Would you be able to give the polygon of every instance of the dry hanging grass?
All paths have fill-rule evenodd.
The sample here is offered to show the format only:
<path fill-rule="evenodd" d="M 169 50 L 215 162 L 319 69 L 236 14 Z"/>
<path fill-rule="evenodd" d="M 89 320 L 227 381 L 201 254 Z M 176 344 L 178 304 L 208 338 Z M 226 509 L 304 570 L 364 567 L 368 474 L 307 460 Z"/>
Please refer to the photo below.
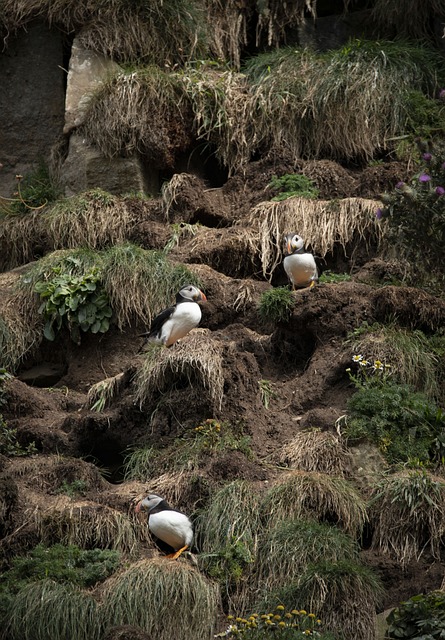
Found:
<path fill-rule="evenodd" d="M 105 192 L 99 189 L 95 189 L 70 198 L 61 200 L 42 213 L 42 225 L 46 230 L 50 247 L 54 250 L 82 247 L 97 249 L 123 242 L 127 236 L 130 225 L 133 221 L 129 208 L 123 199 Z"/>
<path fill-rule="evenodd" d="M 102 635 L 99 607 L 96 601 L 87 593 L 68 585 L 59 584 L 49 580 L 43 580 L 23 587 L 15 597 L 10 608 L 7 627 L 8 637 L 12 640 L 64 640 L 68 638 L 74 640 L 99 640 Z"/>
<path fill-rule="evenodd" d="M 335 523 L 354 538 L 359 537 L 367 518 L 365 503 L 350 483 L 343 478 L 330 476 L 322 473 L 294 471 L 283 475 L 277 484 L 268 491 L 263 501 L 262 511 L 268 515 L 270 521 L 277 519 L 308 518 Z"/>
<path fill-rule="evenodd" d="M 45 225 L 43 224 L 42 211 L 32 211 L 25 214 L 7 215 L 1 218 L 0 231 L 0 245 L 3 249 L 0 253 L 0 270 L 3 271 L 31 262 L 34 258 L 34 250 L 39 241 L 46 238 L 46 234 Z"/>
<path fill-rule="evenodd" d="M 150 401 L 155 393 L 165 393 L 167 389 L 174 387 L 176 381 L 180 378 L 186 378 L 189 385 L 193 386 L 197 385 L 207 391 L 211 406 L 216 410 L 221 408 L 223 396 L 224 380 L 222 353 L 222 346 L 217 341 L 209 339 L 210 334 L 203 340 L 203 330 L 188 335 L 184 340 L 176 343 L 172 348 L 157 347 L 148 350 L 142 365 L 135 375 L 136 399 L 141 407 Z"/>
<path fill-rule="evenodd" d="M 284 446 L 280 454 L 280 462 L 287 465 L 292 468 L 310 472 L 317 472 L 337 476 L 345 476 L 349 475 L 351 469 L 352 459 L 351 454 L 338 435 L 327 431 L 322 431 L 318 429 L 314 429 L 309 431 L 303 431 L 297 434 L 294 439 Z"/>
<path fill-rule="evenodd" d="M 206 20 L 203 4 L 199 1 L 191 3 L 187 0 L 152 0 L 149 4 L 137 2 L 129 4 L 124 0 L 108 0 L 104 3 L 99 0 L 82 0 L 74 3 L 69 0 L 3 0 L 1 22 L 5 31 L 12 32 L 38 17 L 68 32 L 80 32 L 79 39 L 84 47 L 120 61 L 141 61 L 163 65 L 169 60 L 171 64 L 184 62 L 197 56 L 205 56 L 206 50 L 205 40 Z"/>
<path fill-rule="evenodd" d="M 260 246 L 263 274 L 270 280 L 275 269 L 282 260 L 282 239 L 291 229 L 304 238 L 307 246 L 323 258 L 338 243 L 346 253 L 346 247 L 356 236 L 371 243 L 381 239 L 381 229 L 375 216 L 375 211 L 378 206 L 378 201 L 359 198 L 350 198 L 332 201 L 309 200 L 293 196 L 281 202 L 262 202 L 251 210 L 249 221 L 254 228 L 258 228 L 258 235 L 251 238 L 252 248 L 256 251 Z"/>
<path fill-rule="evenodd" d="M 128 383 L 128 376 L 127 372 L 122 372 L 118 374 L 100 381 L 89 388 L 87 395 L 87 399 L 86 406 L 96 411 L 103 411 L 120 392 L 125 388 Z"/>
<path fill-rule="evenodd" d="M 417 39 L 421 39 L 431 37 L 432 25 L 432 16 L 439 18 L 445 19 L 445 12 L 442 0 L 397 0 L 397 2 L 387 2 L 387 0 L 376 0 L 372 9 L 371 19 L 376 21 L 380 28 L 393 35 L 394 28 L 399 36 Z"/>
<path fill-rule="evenodd" d="M 52 540 L 68 545 L 76 545 L 82 548 L 105 548 L 114 549 L 130 554 L 136 550 L 138 543 L 138 537 L 139 533 L 135 524 L 126 515 L 112 508 L 87 501 L 79 501 L 67 503 L 63 499 L 48 509 L 36 511 L 35 517 L 39 534 L 43 540 Z"/>
<path fill-rule="evenodd" d="M 443 478 L 434 476 L 427 471 L 411 471 L 392 475 L 382 480 L 374 490 L 371 499 L 370 521 L 374 528 L 372 547 L 380 552 L 392 556 L 404 566 L 412 560 L 418 560 L 425 551 L 429 551 L 434 558 L 439 559 L 442 545 L 442 539 L 445 533 L 445 482 Z"/>
<path fill-rule="evenodd" d="M 150 636 L 159 640 L 210 640 L 213 636 L 219 598 L 217 587 L 208 581 L 193 567 L 183 561 L 174 562 L 168 559 L 153 559 L 138 562 L 119 575 L 114 576 L 108 580 L 103 601 L 103 620 L 106 628 L 116 625 L 127 624 L 137 625 L 146 631 Z"/>
<path fill-rule="evenodd" d="M 297 0 L 289 5 L 281 0 L 269 0 L 266 4 L 264 10 L 259 12 L 257 28 L 257 47 L 260 43 L 260 39 L 264 31 L 267 35 L 267 43 L 269 47 L 273 45 L 278 46 L 286 40 L 286 29 L 294 29 L 303 23 L 308 12 L 313 19 L 317 18 L 316 9 L 316 4 L 317 0 Z M 344 4 L 347 6 L 349 0 Z"/>
<path fill-rule="evenodd" d="M 121 73 L 103 84 L 91 98 L 85 120 L 80 130 L 106 157 L 110 157 L 140 153 L 149 161 L 155 163 L 159 168 L 173 166 L 176 152 L 184 151 L 191 142 L 189 131 L 192 127 L 192 116 L 182 84 L 174 74 L 168 73 L 156 67 L 148 67 L 129 73 Z M 105 121 L 107 126 L 102 126 Z"/>
<path fill-rule="evenodd" d="M 252 8 L 249 0 L 211 0 L 206 0 L 206 4 L 208 12 L 208 19 L 209 47 L 212 54 L 216 59 L 224 60 L 228 59 L 235 68 L 239 69 L 242 50 L 248 44 L 247 31 L 247 23 L 252 14 Z"/>
<path fill-rule="evenodd" d="M 338 528 L 324 523 L 319 523 L 308 520 L 276 520 L 270 529 L 265 529 L 258 546 L 258 551 L 254 566 L 253 577 L 255 588 L 264 593 L 278 590 L 298 581 L 303 572 L 312 564 L 325 560 L 331 562 L 335 562 L 346 559 L 352 561 L 358 559 L 358 546 L 352 538 Z"/>

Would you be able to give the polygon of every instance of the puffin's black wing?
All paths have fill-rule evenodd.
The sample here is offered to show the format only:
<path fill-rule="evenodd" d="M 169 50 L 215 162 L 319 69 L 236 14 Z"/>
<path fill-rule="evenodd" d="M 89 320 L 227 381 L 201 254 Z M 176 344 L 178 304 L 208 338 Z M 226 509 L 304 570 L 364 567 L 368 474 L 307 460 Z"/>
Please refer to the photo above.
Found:
<path fill-rule="evenodd" d="M 174 312 L 176 307 L 172 306 L 164 310 L 157 315 L 153 320 L 150 327 L 149 331 L 139 335 L 141 337 L 149 337 L 158 334 L 162 327 L 165 322 L 171 317 Z"/>
<path fill-rule="evenodd" d="M 318 256 L 314 255 L 314 259 L 317 267 L 318 277 L 320 277 L 326 267 L 326 261 L 322 258 Z"/>

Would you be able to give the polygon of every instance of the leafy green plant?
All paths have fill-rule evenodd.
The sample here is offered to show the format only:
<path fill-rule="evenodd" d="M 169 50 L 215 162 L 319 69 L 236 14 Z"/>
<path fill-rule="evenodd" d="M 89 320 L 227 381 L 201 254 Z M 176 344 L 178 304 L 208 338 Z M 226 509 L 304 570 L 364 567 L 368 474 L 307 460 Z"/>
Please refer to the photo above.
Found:
<path fill-rule="evenodd" d="M 225 546 L 220 548 L 213 552 L 206 553 L 204 558 L 201 559 L 203 566 L 210 577 L 223 584 L 227 590 L 240 581 L 245 574 L 246 569 L 253 561 L 252 553 L 246 543 L 236 537 L 232 537 Z"/>
<path fill-rule="evenodd" d="M 80 344 L 80 330 L 95 333 L 105 333 L 109 329 L 112 312 L 107 295 L 100 281 L 100 275 L 94 268 L 90 271 L 80 275 L 63 272 L 60 267 L 54 267 L 50 277 L 35 284 L 34 289 L 40 296 L 42 300 L 39 311 L 45 319 L 44 334 L 48 340 L 53 341 L 63 325 L 67 326 L 73 341 Z"/>
<path fill-rule="evenodd" d="M 272 383 L 268 380 L 260 379 L 258 383 L 260 389 L 261 399 L 264 406 L 267 410 L 269 408 L 270 400 L 277 397 L 275 392 L 273 390 L 271 385 Z"/>
<path fill-rule="evenodd" d="M 412 640 L 422 638 L 425 640 L 437 640 L 445 638 L 445 592 L 441 591 L 434 591 L 427 594 L 423 594 L 417 595 L 402 603 L 397 607 L 391 611 L 386 620 L 388 624 L 387 635 L 388 638 Z"/>
<path fill-rule="evenodd" d="M 86 490 L 88 489 L 88 483 L 84 480 L 80 479 L 76 479 L 69 483 L 65 479 L 55 493 L 64 494 L 72 498 L 73 498 L 79 495 L 84 495 Z"/>
<path fill-rule="evenodd" d="M 442 258 L 445 250 L 445 147 L 438 145 L 431 153 L 425 144 L 419 143 L 422 150 L 422 169 L 415 174 L 408 183 L 399 180 L 392 192 L 381 195 L 383 207 L 377 209 L 376 215 L 385 227 L 389 247 L 395 252 L 404 256 L 415 268 L 415 278 L 418 283 L 419 276 L 430 277 L 429 271 L 433 270 L 435 275 L 440 274 L 442 278 L 445 277 Z"/>
<path fill-rule="evenodd" d="M 295 299 L 292 292 L 286 287 L 277 287 L 264 292 L 261 296 L 258 309 L 259 315 L 263 321 L 275 323 L 288 321 L 295 305 Z"/>
<path fill-rule="evenodd" d="M 282 201 L 288 198 L 296 196 L 311 199 L 316 199 L 319 195 L 319 191 L 313 184 L 312 180 L 301 174 L 285 174 L 279 177 L 274 176 L 267 187 L 278 191 L 279 193 L 270 200 L 275 201 Z"/>
<path fill-rule="evenodd" d="M 344 273 L 335 273 L 328 270 L 323 272 L 319 278 L 319 282 L 329 284 L 327 283 L 333 284 L 350 281 L 351 278 L 350 274 Z"/>
<path fill-rule="evenodd" d="M 0 453 L 8 457 L 19 457 L 32 455 L 38 452 L 34 442 L 29 443 L 25 448 L 21 446 L 17 439 L 17 429 L 9 428 L 0 413 Z"/>
<path fill-rule="evenodd" d="M 357 390 L 348 401 L 348 414 L 344 434 L 350 441 L 366 438 L 378 446 L 389 463 L 406 462 L 414 458 L 422 462 L 439 463 L 444 453 L 441 440 L 445 427 L 445 413 L 421 392 L 415 392 L 407 385 L 399 383 L 391 378 L 385 365 L 380 361 L 368 362 L 361 354 L 353 357 L 358 367 L 357 372 L 347 371 Z"/>

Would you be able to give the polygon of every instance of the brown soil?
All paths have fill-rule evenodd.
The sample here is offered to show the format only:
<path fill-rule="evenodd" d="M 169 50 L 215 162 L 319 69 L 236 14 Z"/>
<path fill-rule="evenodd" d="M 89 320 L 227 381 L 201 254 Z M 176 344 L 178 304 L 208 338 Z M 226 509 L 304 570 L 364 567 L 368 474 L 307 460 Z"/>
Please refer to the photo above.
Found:
<path fill-rule="evenodd" d="M 201 328 L 192 332 L 205 340 L 209 332 L 223 352 L 224 394 L 221 407 L 212 409 L 205 390 L 180 382 L 152 405 L 141 408 L 135 403 L 135 390 L 130 373 L 140 366 L 141 326 L 127 327 L 122 333 L 115 327 L 101 337 L 84 335 L 80 346 L 73 344 L 65 334 L 54 343 L 44 342 L 7 386 L 8 402 L 2 412 L 9 427 L 16 430 L 18 441 L 23 448 L 34 442 L 39 454 L 30 458 L 0 458 L 0 530 L 6 567 L 11 554 L 33 546 L 39 537 L 31 515 L 60 500 L 61 485 L 82 479 L 85 487 L 81 499 L 129 514 L 135 499 L 157 486 L 157 479 L 147 483 L 122 481 L 123 457 L 131 446 L 167 447 L 206 419 L 228 421 L 236 431 L 251 436 L 252 458 L 239 451 L 227 451 L 204 458 L 192 488 L 174 478 L 164 485 L 167 496 L 180 496 L 182 508 L 192 509 L 205 501 L 211 488 L 238 477 L 251 481 L 261 488 L 271 484 L 280 471 L 274 464 L 280 449 L 302 428 L 314 427 L 334 431 L 336 419 L 345 414 L 352 390 L 346 372 L 352 353 L 344 338 L 358 325 L 395 317 L 400 324 L 433 332 L 445 322 L 445 302 L 422 291 L 406 287 L 383 286 L 390 266 L 370 255 L 362 264 L 355 264 L 351 282 L 324 284 L 294 293 L 297 301 L 290 323 L 266 326 L 256 311 L 260 295 L 272 286 L 262 278 L 257 255 L 253 255 L 242 234 L 242 224 L 252 206 L 273 196 L 268 187 L 271 177 L 299 169 L 316 182 L 322 198 L 351 196 L 374 197 L 406 175 L 398 163 L 354 172 L 329 161 L 307 162 L 296 168 L 284 159 L 268 158 L 251 164 L 244 175 L 235 175 L 221 189 L 210 189 L 202 179 L 191 175 L 177 195 L 168 220 L 202 224 L 200 232 L 194 238 L 185 238 L 171 254 L 174 260 L 185 262 L 201 279 L 209 302 L 204 304 Z M 425 558 L 403 569 L 392 560 L 365 549 L 363 559 L 381 575 L 386 589 L 382 610 L 412 595 L 440 587 L 445 564 Z M 131 229 L 131 240 L 149 248 L 161 248 L 169 236 L 162 207 L 158 203 L 140 211 L 139 223 Z M 127 384 L 101 414 L 88 408 L 87 393 L 91 385 L 124 371 L 129 372 Z M 63 373 L 53 386 L 33 387 L 18 379 L 26 370 L 43 363 L 63 364 Z M 366 464 L 376 460 L 356 454 L 355 472 L 358 485 L 366 492 Z M 268 380 L 272 394 L 267 408 L 262 400 L 259 381 Z M 107 638 L 137 637 L 130 628 L 111 629 Z M 341 264 L 352 270 L 350 258 L 339 252 L 337 258 L 328 255 L 331 265 Z M 105 479 L 97 470 L 106 470 Z"/>

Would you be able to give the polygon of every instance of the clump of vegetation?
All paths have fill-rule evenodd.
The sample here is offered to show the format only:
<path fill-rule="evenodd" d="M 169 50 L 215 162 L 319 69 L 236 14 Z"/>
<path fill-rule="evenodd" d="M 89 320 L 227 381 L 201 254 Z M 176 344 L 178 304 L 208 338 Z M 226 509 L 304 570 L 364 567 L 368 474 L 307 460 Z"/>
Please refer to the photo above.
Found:
<path fill-rule="evenodd" d="M 299 432 L 290 442 L 285 445 L 280 453 L 280 462 L 286 464 L 291 468 L 298 469 L 305 471 L 314 471 L 339 476 L 343 476 L 347 475 L 351 467 L 351 455 L 341 438 L 336 434 L 318 429 L 312 429 Z"/>
<path fill-rule="evenodd" d="M 54 267 L 51 274 L 44 280 L 36 283 L 34 289 L 40 296 L 42 302 L 39 309 L 45 320 L 44 335 L 48 340 L 53 341 L 63 325 L 68 328 L 71 339 L 79 345 L 81 341 L 80 331 L 94 333 L 105 333 L 109 329 L 112 312 L 107 294 L 100 280 L 100 273 L 95 269 L 81 275 L 63 272 L 60 267 Z"/>
<path fill-rule="evenodd" d="M 48 167 L 41 162 L 36 168 L 24 177 L 20 175 L 16 175 L 17 185 L 17 192 L 13 198 L 0 198 L 0 215 L 14 215 L 26 214 L 32 211 L 43 209 L 48 204 L 55 201 L 60 195 L 60 191 L 51 176 Z"/>
<path fill-rule="evenodd" d="M 103 603 L 103 621 L 108 626 L 123 624 L 137 625 L 146 631 L 149 636 L 161 640 L 170 640 L 174 637 L 178 640 L 187 640 L 192 637 L 198 640 L 208 640 L 211 635 L 217 614 L 219 595 L 216 585 L 207 580 L 198 570 L 188 563 L 178 562 L 167 562 L 161 559 L 143 560 L 130 566 L 127 570 L 108 581 Z"/>
<path fill-rule="evenodd" d="M 83 550 L 74 545 L 67 546 L 60 544 L 48 547 L 40 544 L 24 556 L 15 556 L 11 561 L 9 569 L 1 574 L 0 581 L 0 623 L 4 629 L 9 624 L 13 633 L 13 637 L 32 637 L 27 635 L 20 636 L 20 632 L 25 633 L 25 627 L 31 628 L 32 620 L 26 613 L 20 622 L 20 613 L 25 602 L 34 604 L 33 610 L 37 615 L 35 622 L 36 626 L 35 637 L 44 638 L 41 628 L 39 632 L 39 607 L 45 608 L 45 595 L 53 594 L 49 597 L 54 604 L 53 596 L 70 593 L 81 593 L 73 591 L 73 587 L 89 588 L 104 580 L 117 570 L 121 556 L 117 551 L 96 549 Z M 63 612 L 56 609 L 50 616 L 62 616 Z M 36 596 L 37 592 L 43 598 L 39 605 Z M 65 611 L 68 620 L 70 608 Z M 61 638 L 64 636 L 56 635 L 51 637 Z"/>
<path fill-rule="evenodd" d="M 350 441 L 356 441 L 363 438 L 369 440 L 378 446 L 389 463 L 397 463 L 416 460 L 426 463 L 439 464 L 445 456 L 445 443 L 443 437 L 445 422 L 445 412 L 434 404 L 425 394 L 413 391 L 409 386 L 394 381 L 387 372 L 391 371 L 379 360 L 371 362 L 359 354 L 352 357 L 358 367 L 357 372 L 349 374 L 357 389 L 348 402 L 348 412 L 344 435 Z"/>
<path fill-rule="evenodd" d="M 70 497 L 70 498 L 74 498 L 80 495 L 85 495 L 88 488 L 88 484 L 85 480 L 81 479 L 77 479 L 70 482 L 63 480 L 60 486 L 55 493 L 64 494 Z"/>
<path fill-rule="evenodd" d="M 346 479 L 321 473 L 292 471 L 288 473 L 274 486 L 267 492 L 262 503 L 262 510 L 269 515 L 270 521 L 274 519 L 283 519 L 302 518 L 315 519 L 321 522 L 325 521 L 334 522 L 346 532 L 355 538 L 359 536 L 367 519 L 366 506 L 363 500 L 351 484 Z"/>
<path fill-rule="evenodd" d="M 277 191 L 279 193 L 270 200 L 275 201 L 281 201 L 291 197 L 299 197 L 309 199 L 316 199 L 319 195 L 319 190 L 314 186 L 313 181 L 301 174 L 287 174 L 280 176 L 274 176 L 267 187 Z"/>
<path fill-rule="evenodd" d="M 436 559 L 440 557 L 441 540 L 445 529 L 445 482 L 440 478 L 436 478 L 424 470 L 413 470 L 392 475 L 382 480 L 374 489 L 371 501 L 371 520 L 374 526 L 373 547 L 392 555 L 404 565 L 413 559 L 418 560 L 427 548 Z"/>
<path fill-rule="evenodd" d="M 388 250 L 407 259 L 413 267 L 413 281 L 418 283 L 419 277 L 430 278 L 432 270 L 434 277 L 445 277 L 442 257 L 445 250 L 445 148 L 439 145 L 433 151 L 423 150 L 422 155 L 422 169 L 407 183 L 401 181 L 397 183 L 393 191 L 382 195 L 383 207 L 376 210 L 376 217 L 382 221 L 387 238 Z M 427 149 L 427 146 L 421 144 L 422 149 Z"/>
<path fill-rule="evenodd" d="M 351 280 L 351 275 L 346 273 L 336 273 L 326 270 L 321 275 L 319 278 L 319 282 L 329 284 L 335 284 L 343 282 L 347 282 Z"/>
<path fill-rule="evenodd" d="M 434 591 L 429 593 L 417 595 L 402 603 L 391 611 L 387 618 L 388 628 L 386 633 L 388 638 L 395 639 L 415 640 L 417 638 L 428 638 L 428 640 L 438 640 L 444 637 L 445 633 L 445 593 L 442 591 Z"/>
<path fill-rule="evenodd" d="M 258 308 L 259 315 L 263 321 L 273 323 L 284 322 L 288 321 L 295 305 L 295 298 L 292 292 L 286 287 L 277 287 L 264 292 L 261 296 Z"/>

